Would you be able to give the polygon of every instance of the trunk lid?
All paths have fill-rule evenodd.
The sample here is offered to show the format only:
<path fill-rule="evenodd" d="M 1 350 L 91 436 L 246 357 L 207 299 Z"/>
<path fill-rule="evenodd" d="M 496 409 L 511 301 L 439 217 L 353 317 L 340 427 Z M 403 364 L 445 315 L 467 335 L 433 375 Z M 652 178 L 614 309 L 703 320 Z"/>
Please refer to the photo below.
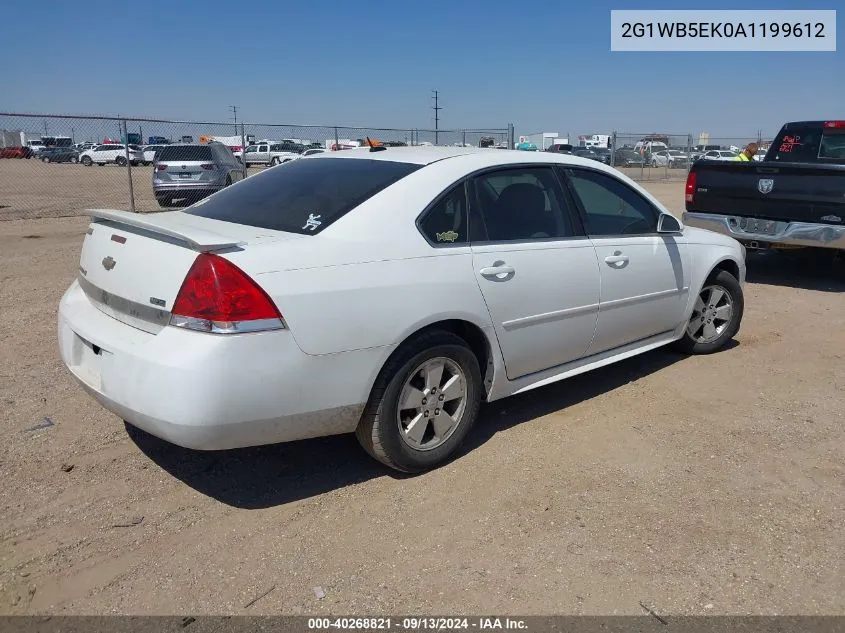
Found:
<path fill-rule="evenodd" d="M 78 279 L 81 287 L 93 304 L 104 313 L 126 324 L 151 333 L 157 333 L 169 323 L 171 310 L 179 290 L 198 253 L 215 251 L 221 254 L 245 249 L 254 244 L 298 238 L 302 236 L 199 217 L 177 211 L 145 216 L 118 210 L 89 210 L 92 221 L 85 236 L 80 261 Z"/>

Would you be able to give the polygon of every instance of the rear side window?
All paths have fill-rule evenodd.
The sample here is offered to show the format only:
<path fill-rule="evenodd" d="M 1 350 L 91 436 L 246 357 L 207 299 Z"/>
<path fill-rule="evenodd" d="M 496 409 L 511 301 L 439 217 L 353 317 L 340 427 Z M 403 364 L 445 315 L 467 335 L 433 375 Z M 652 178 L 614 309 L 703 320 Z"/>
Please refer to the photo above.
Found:
<path fill-rule="evenodd" d="M 834 159 L 838 161 L 845 160 L 845 128 L 835 128 L 833 129 L 826 129 L 823 133 L 818 157 L 824 159 Z"/>
<path fill-rule="evenodd" d="M 212 149 L 207 146 L 194 146 L 187 145 L 183 146 L 166 146 L 160 150 L 157 156 L 158 161 L 162 162 L 173 161 L 207 161 L 213 159 Z"/>
<path fill-rule="evenodd" d="M 419 222 L 419 226 L 422 232 L 431 243 L 440 245 L 453 244 L 460 244 L 468 242 L 468 207 L 464 183 L 462 182 L 454 187 L 426 212 Z"/>
<path fill-rule="evenodd" d="M 392 184 L 419 169 L 421 165 L 380 160 L 328 158 L 306 161 L 294 161 L 256 175 L 199 202 L 184 211 L 193 215 L 267 229 L 302 234 L 316 234 L 368 199 Z"/>
<path fill-rule="evenodd" d="M 811 163 L 826 159 L 832 159 L 838 162 L 845 159 L 845 128 L 829 127 L 824 128 L 820 125 L 791 127 L 779 133 L 769 152 L 768 160 Z"/>

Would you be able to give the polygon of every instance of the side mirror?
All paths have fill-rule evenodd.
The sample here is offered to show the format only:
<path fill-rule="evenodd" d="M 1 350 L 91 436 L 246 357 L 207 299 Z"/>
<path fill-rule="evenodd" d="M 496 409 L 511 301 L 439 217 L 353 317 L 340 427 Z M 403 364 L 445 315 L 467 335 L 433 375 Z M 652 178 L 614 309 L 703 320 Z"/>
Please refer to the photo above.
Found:
<path fill-rule="evenodd" d="M 673 234 L 682 233 L 683 227 L 680 221 L 672 215 L 664 213 L 661 213 L 658 220 L 657 227 L 657 233 Z"/>

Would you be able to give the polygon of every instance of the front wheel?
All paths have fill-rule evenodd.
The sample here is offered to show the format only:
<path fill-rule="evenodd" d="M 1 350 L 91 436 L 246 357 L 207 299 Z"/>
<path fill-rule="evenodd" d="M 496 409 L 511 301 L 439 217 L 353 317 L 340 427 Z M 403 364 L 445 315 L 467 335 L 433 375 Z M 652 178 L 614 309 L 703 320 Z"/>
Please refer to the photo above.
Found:
<path fill-rule="evenodd" d="M 69 160 L 70 163 L 72 164 L 76 164 L 78 163 L 78 159 L 76 156 L 72 156 Z"/>
<path fill-rule="evenodd" d="M 84 156 L 81 160 L 82 164 L 87 167 L 89 167 L 93 165 L 93 163 L 92 159 L 88 156 Z"/>
<path fill-rule="evenodd" d="M 477 358 L 463 339 L 446 331 L 431 331 L 411 340 L 400 348 L 384 367 L 377 380 L 356 431 L 359 442 L 370 455 L 387 466 L 403 472 L 417 473 L 440 466 L 455 455 L 474 422 L 482 399 L 482 380 Z"/>
<path fill-rule="evenodd" d="M 722 270 L 710 276 L 703 286 L 695 302 L 692 314 L 682 337 L 676 344 L 680 351 L 690 354 L 707 354 L 716 352 L 723 348 L 738 332 L 744 311 L 744 295 L 738 280 L 727 271 Z"/>
<path fill-rule="evenodd" d="M 124 165 L 125 167 L 127 162 L 125 157 L 119 156 L 114 160 L 117 165 L 123 167 Z"/>

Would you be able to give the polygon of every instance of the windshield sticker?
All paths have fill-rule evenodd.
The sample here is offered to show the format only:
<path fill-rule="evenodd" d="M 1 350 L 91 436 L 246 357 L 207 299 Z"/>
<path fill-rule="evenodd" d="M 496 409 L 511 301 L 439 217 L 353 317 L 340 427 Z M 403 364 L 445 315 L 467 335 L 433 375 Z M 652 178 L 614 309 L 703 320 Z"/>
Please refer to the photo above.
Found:
<path fill-rule="evenodd" d="M 453 243 L 459 236 L 459 234 L 451 230 L 445 232 L 435 233 L 437 242 L 449 242 Z"/>
<path fill-rule="evenodd" d="M 312 231 L 319 227 L 322 223 L 319 219 L 322 216 L 319 214 L 315 214 L 311 213 L 305 223 L 301 228 L 303 229 L 307 229 Z"/>

